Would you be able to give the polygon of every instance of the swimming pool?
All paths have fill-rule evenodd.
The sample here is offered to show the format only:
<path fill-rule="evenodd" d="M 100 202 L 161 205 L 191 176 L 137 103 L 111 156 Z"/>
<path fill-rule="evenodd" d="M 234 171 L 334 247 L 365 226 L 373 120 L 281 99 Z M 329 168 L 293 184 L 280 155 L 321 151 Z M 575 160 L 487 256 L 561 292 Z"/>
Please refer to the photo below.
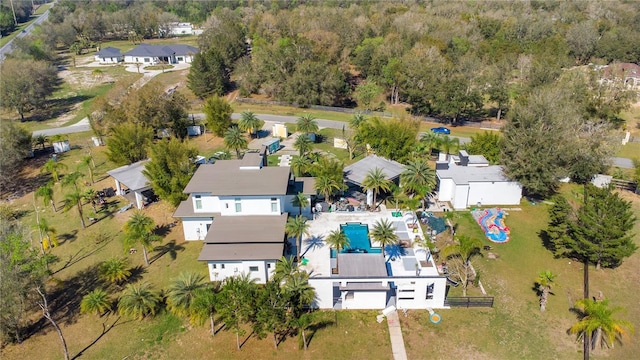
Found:
<path fill-rule="evenodd" d="M 381 253 L 381 248 L 372 248 L 370 243 L 368 225 L 359 223 L 347 223 L 340 226 L 349 240 L 349 245 L 340 252 L 345 253 Z"/>

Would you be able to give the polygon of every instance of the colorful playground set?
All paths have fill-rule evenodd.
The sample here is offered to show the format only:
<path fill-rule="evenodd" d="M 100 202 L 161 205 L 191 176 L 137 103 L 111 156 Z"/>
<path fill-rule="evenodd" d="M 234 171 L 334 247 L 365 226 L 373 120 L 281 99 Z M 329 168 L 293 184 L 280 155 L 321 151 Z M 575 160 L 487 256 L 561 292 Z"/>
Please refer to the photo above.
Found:
<path fill-rule="evenodd" d="M 474 215 L 485 234 L 490 241 L 497 243 L 507 243 L 510 239 L 510 229 L 505 225 L 504 218 L 507 214 L 502 209 L 496 208 L 489 208 L 491 209 L 478 210 L 474 211 Z"/>

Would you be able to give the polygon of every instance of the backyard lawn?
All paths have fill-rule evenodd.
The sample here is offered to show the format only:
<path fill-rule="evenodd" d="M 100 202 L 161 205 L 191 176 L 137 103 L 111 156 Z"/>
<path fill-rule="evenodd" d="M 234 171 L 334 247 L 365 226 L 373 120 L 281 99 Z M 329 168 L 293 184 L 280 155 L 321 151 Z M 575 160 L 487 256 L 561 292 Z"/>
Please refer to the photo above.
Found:
<path fill-rule="evenodd" d="M 468 212 L 457 213 L 453 221 L 458 224 L 457 233 L 482 239 L 484 245 L 492 246 L 491 252 L 498 255 L 498 259 L 489 259 L 483 250 L 484 257 L 474 259 L 474 266 L 481 274 L 481 280 L 489 296 L 495 296 L 494 309 L 464 309 L 438 310 L 443 319 L 437 326 L 429 322 L 428 313 L 420 311 L 410 311 L 407 318 L 401 318 L 409 359 L 451 358 L 472 359 L 541 359 L 545 358 L 582 359 L 582 344 L 575 342 L 575 337 L 565 332 L 577 319 L 569 310 L 572 304 L 582 296 L 582 265 L 568 259 L 555 259 L 542 245 L 538 232 L 546 227 L 548 204 L 530 205 L 523 198 L 522 211 L 507 210 L 506 224 L 511 230 L 511 240 L 505 244 L 495 244 L 488 241 Z M 612 305 L 625 307 L 628 311 L 617 316 L 630 321 L 640 330 L 640 312 L 636 284 L 640 284 L 640 253 L 626 259 L 618 269 L 590 270 L 590 294 L 596 297 L 601 290 L 605 297 L 611 299 Z M 540 313 L 538 299 L 533 288 L 538 272 L 549 269 L 558 275 L 545 313 Z M 640 342 L 635 334 L 629 342 L 610 350 L 600 350 L 592 353 L 592 358 L 631 359 L 640 351 Z M 634 200 L 635 215 L 640 218 L 640 198 L 629 193 L 622 193 L 625 198 Z M 575 186 L 567 185 L 561 191 L 571 197 L 580 198 L 580 191 Z M 640 245 L 640 223 L 635 223 L 636 244 Z M 470 296 L 480 296 L 478 289 L 470 289 Z"/>

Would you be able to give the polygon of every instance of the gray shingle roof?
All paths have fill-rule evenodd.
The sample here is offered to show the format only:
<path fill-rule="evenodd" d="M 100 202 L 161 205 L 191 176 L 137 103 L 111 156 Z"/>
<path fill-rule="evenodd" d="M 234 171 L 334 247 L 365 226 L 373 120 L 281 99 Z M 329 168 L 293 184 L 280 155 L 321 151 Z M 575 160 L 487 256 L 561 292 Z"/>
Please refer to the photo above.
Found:
<path fill-rule="evenodd" d="M 200 261 L 226 261 L 249 260 L 276 260 L 283 256 L 284 250 L 284 243 L 277 244 L 271 243 L 264 244 L 236 244 L 232 245 L 226 244 L 204 244 L 203 248 L 198 259 Z"/>
<path fill-rule="evenodd" d="M 179 44 L 165 45 L 159 45 L 141 44 L 129 51 L 124 54 L 125 56 L 156 57 L 181 56 L 198 53 L 199 49 L 188 45 Z"/>
<path fill-rule="evenodd" d="M 344 168 L 344 171 L 346 179 L 351 182 L 358 185 L 362 185 L 362 183 L 366 177 L 368 172 L 376 168 L 382 169 L 386 176 L 386 179 L 392 180 L 398 177 L 405 169 L 404 165 L 395 161 L 386 159 L 375 155 L 371 155 L 359 161 Z"/>
<path fill-rule="evenodd" d="M 461 166 L 450 164 L 449 169 L 436 171 L 437 176 L 441 179 L 445 178 L 452 179 L 457 185 L 468 184 L 471 182 L 507 182 L 511 181 L 504 174 L 503 167 L 498 165 L 481 167 Z"/>
<path fill-rule="evenodd" d="M 149 187 L 148 181 L 146 177 L 144 176 L 143 171 L 147 162 L 151 160 L 147 159 L 128 165 L 123 166 L 109 171 L 107 172 L 108 174 L 133 191 L 141 190 Z"/>
<path fill-rule="evenodd" d="M 208 231 L 204 241 L 206 243 L 222 243 L 229 244 L 252 243 L 284 243 L 285 233 L 285 226 L 289 215 L 285 213 L 280 215 L 244 216 L 222 216 L 216 217 Z"/>
<path fill-rule="evenodd" d="M 287 191 L 288 182 L 290 174 L 290 167 L 263 167 L 259 169 L 239 169 L 243 165 L 242 160 L 220 160 L 213 164 L 204 164 L 199 167 L 184 190 L 184 193 L 210 193 L 216 196 L 236 196 L 259 195 L 285 195 Z"/>
<path fill-rule="evenodd" d="M 119 57 L 122 55 L 120 49 L 112 47 L 106 47 L 97 52 L 95 55 L 100 57 L 103 58 Z"/>

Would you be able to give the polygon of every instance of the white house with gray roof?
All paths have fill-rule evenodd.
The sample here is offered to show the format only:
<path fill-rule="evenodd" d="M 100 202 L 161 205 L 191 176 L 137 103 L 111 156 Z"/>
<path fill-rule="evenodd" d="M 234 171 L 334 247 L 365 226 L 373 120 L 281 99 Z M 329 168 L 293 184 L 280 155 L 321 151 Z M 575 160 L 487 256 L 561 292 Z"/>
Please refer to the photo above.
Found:
<path fill-rule="evenodd" d="M 265 167 L 263 156 L 258 153 L 246 153 L 242 160 L 219 160 L 212 164 L 204 164 L 199 167 L 184 190 L 190 196 L 178 206 L 174 216 L 182 219 L 185 240 L 202 240 L 205 244 L 198 260 L 207 262 L 211 280 L 218 281 L 242 272 L 250 273 L 261 283 L 266 282 L 274 268 L 275 261 L 285 254 L 285 226 L 288 213 L 310 215 L 311 210 L 310 206 L 300 209 L 292 204 L 293 197 L 299 193 L 305 194 L 311 203 L 310 197 L 315 194 L 314 178 L 295 178 L 291 173 L 289 167 Z"/>
<path fill-rule="evenodd" d="M 195 54 L 199 52 L 198 48 L 192 46 L 180 44 L 159 45 L 141 44 L 133 49 L 123 54 L 125 63 L 137 63 L 147 65 L 155 65 L 159 63 L 175 64 L 182 63 L 191 63 Z"/>
<path fill-rule="evenodd" d="M 98 51 L 94 56 L 96 61 L 102 64 L 116 64 L 123 61 L 123 57 L 120 50 L 118 48 L 110 47 L 106 47 Z"/>
<path fill-rule="evenodd" d="M 481 155 L 470 155 L 462 149 L 457 156 L 451 156 L 446 160 L 436 162 L 436 172 L 438 183 L 438 200 L 451 203 L 452 207 L 457 210 L 465 209 L 471 206 L 500 205 L 519 205 L 522 195 L 522 187 L 518 182 L 511 180 L 505 176 L 503 167 L 499 165 L 492 165 Z"/>

